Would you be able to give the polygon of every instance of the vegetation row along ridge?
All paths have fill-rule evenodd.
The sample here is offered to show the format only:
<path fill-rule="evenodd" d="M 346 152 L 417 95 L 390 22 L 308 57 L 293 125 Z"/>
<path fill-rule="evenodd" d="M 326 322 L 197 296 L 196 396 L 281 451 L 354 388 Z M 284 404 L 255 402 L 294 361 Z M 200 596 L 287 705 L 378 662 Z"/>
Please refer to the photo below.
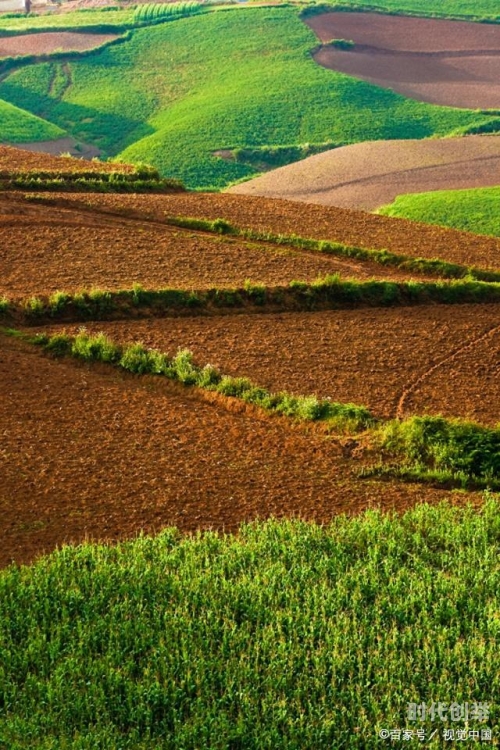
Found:
<path fill-rule="evenodd" d="M 495 489 L 500 487 L 500 427 L 490 428 L 460 419 L 448 419 L 438 416 L 415 416 L 407 419 L 382 421 L 375 418 L 366 407 L 352 404 L 338 403 L 311 395 L 295 395 L 285 392 L 273 393 L 251 382 L 248 378 L 223 375 L 211 365 L 200 366 L 194 363 L 191 352 L 180 349 L 174 358 L 154 349 L 146 348 L 140 341 L 124 346 L 118 345 L 102 332 L 94 335 L 83 330 L 75 336 L 62 332 L 51 335 L 43 333 L 31 337 L 13 330 L 9 332 L 40 346 L 56 356 L 71 356 L 89 361 L 101 361 L 139 375 L 151 374 L 164 377 L 241 400 L 276 414 L 307 421 L 324 422 L 330 430 L 345 433 L 356 433 L 366 430 L 368 442 L 379 451 L 385 462 L 389 457 L 397 461 L 396 467 L 401 475 L 409 474 L 409 479 L 449 483 L 463 487 L 476 486 Z M 395 466 L 383 463 L 367 471 L 382 473 L 389 468 L 394 472 Z"/>
<path fill-rule="evenodd" d="M 69 293 L 57 291 L 48 296 L 33 296 L 15 303 L 4 296 L 0 297 L 0 316 L 6 319 L 15 319 L 26 324 L 61 320 L 67 322 L 85 320 L 123 319 L 130 317 L 168 316 L 173 313 L 206 314 L 213 310 L 222 311 L 255 308 L 261 311 L 311 310 L 369 307 L 407 306 L 432 303 L 445 304 L 500 303 L 500 284 L 465 280 L 426 282 L 410 281 L 404 282 L 343 280 L 336 274 L 317 279 L 311 283 L 292 280 L 288 286 L 267 287 L 247 280 L 242 288 L 219 288 L 203 290 L 166 289 L 148 290 L 136 283 L 131 290 L 110 291 L 99 289 Z"/>

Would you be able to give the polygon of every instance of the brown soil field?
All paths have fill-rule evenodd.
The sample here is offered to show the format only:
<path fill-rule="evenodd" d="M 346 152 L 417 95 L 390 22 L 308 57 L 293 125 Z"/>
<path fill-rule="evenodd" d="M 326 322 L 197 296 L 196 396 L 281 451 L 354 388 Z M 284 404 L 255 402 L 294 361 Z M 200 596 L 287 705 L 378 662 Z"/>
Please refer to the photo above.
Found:
<path fill-rule="evenodd" d="M 333 12 L 311 17 L 305 21 L 324 44 L 335 38 L 355 41 L 355 48 L 344 51 L 327 45 L 314 54 L 314 59 L 323 66 L 390 89 L 414 99 L 442 105 L 476 109 L 495 109 L 500 107 L 500 25 L 383 15 L 375 13 L 357 13 Z"/>
<path fill-rule="evenodd" d="M 127 539 L 143 531 L 151 534 L 170 524 L 188 532 L 208 528 L 233 532 L 241 522 L 257 518 L 294 516 L 326 522 L 339 512 L 356 513 L 368 507 L 404 509 L 420 501 L 459 500 L 461 495 L 417 485 L 383 483 L 357 479 L 354 473 L 360 463 L 343 457 L 342 444 L 282 418 L 271 418 L 250 407 L 242 407 L 228 399 L 209 399 L 199 391 L 151 378 L 128 376 L 106 366 L 88 366 L 72 361 L 54 361 L 32 346 L 1 336 L 0 379 L 4 387 L 0 406 L 0 423 L 4 426 L 0 456 L 2 468 L 0 566 L 12 562 L 25 563 L 65 542 Z M 471 493 L 466 496 L 479 502 L 479 495 Z"/>
<path fill-rule="evenodd" d="M 57 50 L 66 51 L 81 51 L 93 49 L 119 37 L 115 34 L 100 34 L 60 31 L 62 32 L 50 32 L 32 33 L 0 38 L 0 57 L 7 57 L 27 55 L 49 54 Z"/>
<path fill-rule="evenodd" d="M 58 290 L 72 292 L 83 289 L 102 288 L 111 290 L 130 289 L 135 282 L 146 288 L 181 288 L 204 289 L 216 287 L 241 287 L 246 280 L 271 286 L 286 284 L 293 280 L 312 281 L 321 276 L 338 273 L 345 277 L 363 279 L 376 278 L 409 279 L 412 274 L 394 269 L 386 269 L 377 263 L 345 259 L 279 246 L 184 230 L 144 221 L 61 208 L 52 209 L 21 200 L 2 200 L 0 196 L 0 241 L 3 271 L 0 281 L 0 293 L 11 299 L 25 298 L 37 294 L 48 294 Z"/>
<path fill-rule="evenodd" d="M 44 171 L 69 173 L 94 171 L 98 173 L 107 172 L 120 172 L 131 173 L 136 169 L 132 165 L 116 163 L 111 163 L 96 161 L 88 161 L 83 159 L 63 157 L 49 153 L 39 152 L 33 147 L 38 144 L 26 144 L 26 148 L 20 148 L 0 145 L 0 172 L 14 172 L 27 173 L 35 171 Z M 58 139 L 51 144 L 60 144 L 62 140 L 67 144 L 67 139 Z"/>
<path fill-rule="evenodd" d="M 475 305 L 431 306 L 408 309 L 364 309 L 321 312 L 237 315 L 207 318 L 183 318 L 134 322 L 93 323 L 86 326 L 90 332 L 104 331 L 114 340 L 124 343 L 140 340 L 147 346 L 173 355 L 180 348 L 189 348 L 200 365 L 210 363 L 225 374 L 248 377 L 257 384 L 273 391 L 285 390 L 300 395 L 315 394 L 319 397 L 365 405 L 378 417 L 392 418 L 424 413 L 466 418 L 490 425 L 500 424 L 500 319 L 498 305 L 483 305 L 479 316 Z M 77 325 L 65 330 L 76 332 Z"/>
<path fill-rule="evenodd" d="M 364 142 L 327 151 L 269 172 L 256 178 L 228 189 L 229 193 L 289 199 L 295 201 L 371 211 L 392 202 L 398 195 L 436 190 L 455 189 L 494 186 L 500 184 L 500 136 L 469 136 L 461 138 Z"/>
<path fill-rule="evenodd" d="M 406 220 L 374 215 L 360 211 L 260 197 L 207 193 L 187 193 L 166 195 L 80 195 L 71 197 L 72 204 L 114 212 L 127 211 L 162 220 L 167 216 L 186 216 L 213 220 L 221 217 L 238 227 L 273 233 L 336 241 L 352 246 L 387 250 L 414 257 L 438 258 L 465 265 L 493 269 L 500 269 L 500 239 L 472 234 Z"/>

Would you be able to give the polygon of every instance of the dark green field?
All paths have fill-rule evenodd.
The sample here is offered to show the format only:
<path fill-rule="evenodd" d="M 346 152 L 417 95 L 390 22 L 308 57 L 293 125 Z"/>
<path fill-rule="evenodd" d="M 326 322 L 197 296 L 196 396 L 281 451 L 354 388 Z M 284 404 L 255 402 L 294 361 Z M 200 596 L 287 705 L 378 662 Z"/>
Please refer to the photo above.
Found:
<path fill-rule="evenodd" d="M 238 538 L 206 534 L 189 540 L 169 529 L 154 539 L 143 538 L 115 547 L 96 546 L 66 547 L 28 568 L 10 568 L 0 573 L 0 637 L 2 645 L 0 744 L 10 750 L 126 750 L 196 750 L 244 750 L 374 748 L 387 746 L 377 737 L 380 730 L 411 730 L 424 729 L 429 748 L 443 747 L 443 721 L 412 722 L 408 717 L 408 703 L 488 703 L 489 719 L 469 719 L 468 730 L 499 732 L 498 709 L 491 701 L 500 689 L 498 640 L 500 633 L 498 547 L 500 540 L 500 506 L 491 499 L 481 511 L 422 506 L 399 518 L 370 513 L 356 519 L 337 518 L 326 528 L 298 522 L 273 522 L 243 527 Z"/>

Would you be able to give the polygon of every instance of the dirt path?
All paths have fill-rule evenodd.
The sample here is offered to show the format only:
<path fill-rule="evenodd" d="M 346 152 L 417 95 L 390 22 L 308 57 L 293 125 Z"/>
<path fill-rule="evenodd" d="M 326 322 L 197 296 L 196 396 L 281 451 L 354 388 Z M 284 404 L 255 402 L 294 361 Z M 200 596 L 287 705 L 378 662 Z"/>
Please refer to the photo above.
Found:
<path fill-rule="evenodd" d="M 305 21 L 324 44 L 333 39 L 345 39 L 355 41 L 353 49 L 343 50 L 325 44 L 313 57 L 320 65 L 390 89 L 414 99 L 442 105 L 475 109 L 498 109 L 500 105 L 500 25 L 383 15 L 374 13 L 356 13 L 334 12 L 311 17 Z"/>
<path fill-rule="evenodd" d="M 478 349 L 478 345 L 491 339 L 500 329 L 500 325 L 495 325 L 479 336 L 473 336 L 471 340 L 460 346 L 454 351 L 435 364 L 430 367 L 412 382 L 404 386 L 401 396 L 398 401 L 395 415 L 397 419 L 402 419 L 406 416 L 405 405 L 410 396 L 416 393 L 423 383 L 445 365 L 458 364 L 458 360 L 463 356 L 470 352 Z M 497 419 L 500 413 L 493 407 L 493 419 Z M 494 346 L 493 342 L 490 343 Z"/>

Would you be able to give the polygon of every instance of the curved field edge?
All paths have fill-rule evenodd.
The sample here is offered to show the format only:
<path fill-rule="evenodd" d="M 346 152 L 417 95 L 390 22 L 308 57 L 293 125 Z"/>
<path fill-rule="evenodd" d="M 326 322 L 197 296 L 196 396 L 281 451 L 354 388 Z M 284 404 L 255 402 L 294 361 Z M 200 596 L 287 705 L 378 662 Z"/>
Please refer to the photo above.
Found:
<path fill-rule="evenodd" d="M 443 226 L 482 235 L 500 237 L 500 214 L 498 208 L 500 204 L 500 187 L 460 190 L 451 190 L 409 194 L 398 196 L 394 202 L 379 209 L 377 213 L 385 216 L 410 219 L 416 221 Z"/>
<path fill-rule="evenodd" d="M 49 335 L 40 333 L 33 336 L 13 330 L 4 329 L 4 333 L 22 338 L 56 356 L 70 356 L 90 362 L 97 361 L 139 375 L 154 375 L 244 401 L 268 412 L 298 420 L 323 423 L 329 432 L 344 434 L 361 434 L 360 438 L 370 454 L 379 456 L 379 463 L 362 469 L 361 476 L 383 475 L 389 471 L 404 478 L 407 474 L 412 481 L 427 481 L 465 488 L 472 487 L 500 488 L 500 427 L 489 428 L 461 419 L 448 419 L 438 416 L 415 416 L 408 419 L 377 420 L 365 406 L 333 402 L 329 399 L 320 399 L 312 395 L 296 395 L 285 392 L 273 393 L 243 377 L 226 376 L 210 365 L 201 366 L 194 363 L 191 352 L 182 349 L 173 357 L 154 349 L 146 348 L 140 341 L 121 346 L 103 333 L 92 335 L 83 330 L 74 337 L 64 332 Z"/>
<path fill-rule="evenodd" d="M 57 62 L 28 66 L 11 74 L 0 85 L 0 95 L 35 112 L 41 112 L 80 140 L 100 148 L 106 154 L 127 160 L 152 163 L 164 175 L 182 180 L 190 187 L 220 188 L 256 173 L 251 166 L 214 157 L 213 152 L 224 149 L 278 146 L 402 138 L 423 138 L 486 125 L 493 117 L 485 114 L 419 103 L 341 74 L 319 68 L 310 55 L 317 43 L 316 37 L 300 20 L 297 9 L 288 7 L 252 8 L 219 11 L 134 31 L 128 40 L 70 62 L 71 85 L 66 86 Z M 126 98 L 128 111 L 124 115 L 123 102 Z"/>
<path fill-rule="evenodd" d="M 65 136 L 66 132 L 58 126 L 39 117 L 19 107 L 0 99 L 0 142 L 25 143 L 48 140 L 55 140 Z"/>
<path fill-rule="evenodd" d="M 90 544 L 63 548 L 27 567 L 12 566 L 0 573 L 0 632 L 4 657 L 1 732 L 11 750 L 46 750 L 57 747 L 147 750 L 210 747 L 225 748 L 330 747 L 376 748 L 379 730 L 407 724 L 410 706 L 436 695 L 453 695 L 459 704 L 471 701 L 470 728 L 496 733 L 500 727 L 497 708 L 486 701 L 499 690 L 498 617 L 500 575 L 496 561 L 500 534 L 500 504 L 489 494 L 480 508 L 420 505 L 401 516 L 370 511 L 356 518 L 338 516 L 326 527 L 294 520 L 243 525 L 235 537 L 206 532 L 188 539 L 169 527 L 154 538 L 144 537 L 114 546 Z M 429 717 L 419 726 L 429 736 L 435 728 Z"/>

